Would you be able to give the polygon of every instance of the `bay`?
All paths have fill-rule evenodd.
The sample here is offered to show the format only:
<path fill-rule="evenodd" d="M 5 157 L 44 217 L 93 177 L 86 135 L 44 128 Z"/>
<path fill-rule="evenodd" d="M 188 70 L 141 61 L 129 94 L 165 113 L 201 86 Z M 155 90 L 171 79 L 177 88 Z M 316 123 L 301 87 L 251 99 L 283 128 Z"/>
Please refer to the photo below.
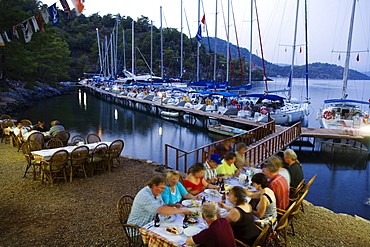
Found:
<path fill-rule="evenodd" d="M 138 158 L 147 159 L 164 164 L 164 145 L 168 144 L 188 151 L 221 139 L 222 136 L 210 134 L 204 129 L 192 126 L 183 126 L 156 116 L 129 109 L 100 100 L 82 90 L 78 90 L 73 94 L 56 97 L 38 102 L 31 108 L 17 114 L 18 119 L 29 119 L 34 123 L 42 119 L 48 126 L 51 120 L 58 119 L 72 135 L 80 134 L 86 137 L 90 133 L 99 133 L 104 141 L 112 141 L 116 139 L 121 139 L 125 141 L 125 147 L 122 154 Z M 345 213 L 370 219 L 370 174 L 368 160 L 363 164 L 352 164 L 358 162 L 356 157 L 348 157 L 348 164 L 337 165 L 325 159 L 326 154 L 308 151 L 298 152 L 299 159 L 302 164 L 306 180 L 310 179 L 313 175 L 318 174 L 316 181 L 312 185 L 306 199 L 315 205 L 323 206 L 339 213 Z M 341 98 L 341 81 L 317 80 L 310 80 L 309 95 L 311 99 L 311 115 L 307 118 L 309 127 L 319 127 L 316 117 L 316 113 L 325 98 Z M 348 86 L 349 98 L 367 100 L 366 97 L 370 97 L 369 81 L 349 81 Z M 292 96 L 298 98 L 305 97 L 304 80 L 295 80 Z M 269 91 L 283 88 L 286 82 L 286 78 L 275 78 L 273 82 L 269 84 Z M 251 93 L 262 93 L 265 89 L 265 85 L 261 83 L 255 83 Z"/>

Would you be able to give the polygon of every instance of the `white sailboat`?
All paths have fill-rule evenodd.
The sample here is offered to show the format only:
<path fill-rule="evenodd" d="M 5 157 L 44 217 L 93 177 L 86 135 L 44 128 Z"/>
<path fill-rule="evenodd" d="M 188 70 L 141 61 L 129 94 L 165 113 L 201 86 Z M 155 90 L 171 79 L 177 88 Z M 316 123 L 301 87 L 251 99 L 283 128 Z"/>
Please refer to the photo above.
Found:
<path fill-rule="evenodd" d="M 347 86 L 352 39 L 356 4 L 357 0 L 353 0 L 348 39 L 347 46 L 345 66 L 343 75 L 342 92 L 342 98 L 338 99 L 331 99 L 325 100 L 323 106 L 319 110 L 317 114 L 317 118 L 322 128 L 329 129 L 339 129 L 345 132 L 351 131 L 351 133 L 355 132 L 355 134 L 362 134 L 370 136 L 370 117 L 369 112 L 370 106 L 370 102 L 350 99 L 347 99 Z"/>

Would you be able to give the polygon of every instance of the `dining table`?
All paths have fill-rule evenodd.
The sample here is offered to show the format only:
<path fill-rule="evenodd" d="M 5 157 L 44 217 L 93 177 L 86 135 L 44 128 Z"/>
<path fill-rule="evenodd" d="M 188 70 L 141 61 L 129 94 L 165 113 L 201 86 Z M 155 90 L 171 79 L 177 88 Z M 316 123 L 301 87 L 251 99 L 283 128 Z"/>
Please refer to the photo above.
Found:
<path fill-rule="evenodd" d="M 201 216 L 201 208 L 202 200 L 182 200 L 182 207 L 187 208 L 192 212 L 197 212 L 195 217 L 189 217 L 193 219 L 194 223 L 188 223 L 186 229 L 183 226 L 184 215 L 180 214 L 172 215 L 160 215 L 160 226 L 155 228 L 153 220 L 139 229 L 144 243 L 151 247 L 165 247 L 186 246 L 185 242 L 188 237 L 192 236 L 205 229 L 209 227 L 208 226 Z M 255 173 L 261 172 L 261 169 L 253 168 L 249 168 L 240 173 L 249 177 L 249 180 L 244 179 L 245 176 L 241 176 L 242 179 L 235 177 L 224 180 L 225 191 L 221 191 L 226 194 L 225 205 L 233 207 L 233 206 L 228 200 L 228 191 L 235 186 L 240 186 L 248 189 L 254 192 L 255 188 L 251 185 L 251 181 L 250 177 Z M 218 202 L 222 201 L 222 196 L 219 191 L 212 189 L 206 189 L 201 193 L 199 194 L 201 198 L 208 202 L 213 203 L 216 207 L 216 209 L 221 217 L 226 216 L 228 210 L 223 208 L 218 208 Z M 178 230 L 178 235 L 167 231 L 176 226 Z M 245 201 L 249 202 L 251 198 L 247 196 Z M 189 216 L 195 215 L 193 213 Z M 168 230 L 165 230 L 168 226 Z"/>
<path fill-rule="evenodd" d="M 56 152 L 60 150 L 65 150 L 69 153 L 70 153 L 78 146 L 82 144 L 79 144 L 75 146 L 68 146 L 56 148 L 48 149 L 44 149 L 36 151 L 32 151 L 33 158 L 37 161 L 43 161 L 41 160 L 48 161 L 49 161 L 52 155 Z M 81 145 L 86 146 L 88 147 L 90 152 L 98 145 L 101 144 L 106 144 L 109 148 L 109 145 L 113 142 L 95 142 L 97 143 L 83 144 Z"/>

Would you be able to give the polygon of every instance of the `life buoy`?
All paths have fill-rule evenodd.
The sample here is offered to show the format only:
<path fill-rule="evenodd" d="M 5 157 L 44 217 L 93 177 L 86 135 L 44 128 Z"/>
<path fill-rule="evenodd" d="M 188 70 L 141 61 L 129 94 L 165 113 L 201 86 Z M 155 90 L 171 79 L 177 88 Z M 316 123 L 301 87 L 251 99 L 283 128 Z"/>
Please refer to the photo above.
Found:
<path fill-rule="evenodd" d="M 260 112 L 263 116 L 264 115 L 268 114 L 268 109 L 266 107 L 262 107 L 260 108 Z"/>
<path fill-rule="evenodd" d="M 368 121 L 370 117 L 370 115 L 365 115 L 367 116 L 364 116 L 362 120 L 364 124 L 370 124 L 370 121 Z"/>
<path fill-rule="evenodd" d="M 330 111 L 325 111 L 323 114 L 323 118 L 327 120 L 334 118 L 333 117 L 333 113 Z"/>
<path fill-rule="evenodd" d="M 241 110 L 241 105 L 239 104 L 237 104 L 236 107 L 238 110 Z"/>

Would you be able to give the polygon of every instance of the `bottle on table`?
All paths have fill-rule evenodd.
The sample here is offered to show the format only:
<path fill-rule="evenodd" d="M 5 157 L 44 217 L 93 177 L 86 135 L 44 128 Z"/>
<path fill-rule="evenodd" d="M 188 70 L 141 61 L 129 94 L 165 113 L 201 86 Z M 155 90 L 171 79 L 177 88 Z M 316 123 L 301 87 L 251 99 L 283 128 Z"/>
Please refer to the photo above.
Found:
<path fill-rule="evenodd" d="M 160 221 L 159 214 L 157 213 L 154 220 L 154 225 L 155 227 L 159 227 L 160 225 Z"/>
<path fill-rule="evenodd" d="M 185 215 L 183 221 L 183 227 L 184 229 L 188 227 L 188 215 Z"/>

